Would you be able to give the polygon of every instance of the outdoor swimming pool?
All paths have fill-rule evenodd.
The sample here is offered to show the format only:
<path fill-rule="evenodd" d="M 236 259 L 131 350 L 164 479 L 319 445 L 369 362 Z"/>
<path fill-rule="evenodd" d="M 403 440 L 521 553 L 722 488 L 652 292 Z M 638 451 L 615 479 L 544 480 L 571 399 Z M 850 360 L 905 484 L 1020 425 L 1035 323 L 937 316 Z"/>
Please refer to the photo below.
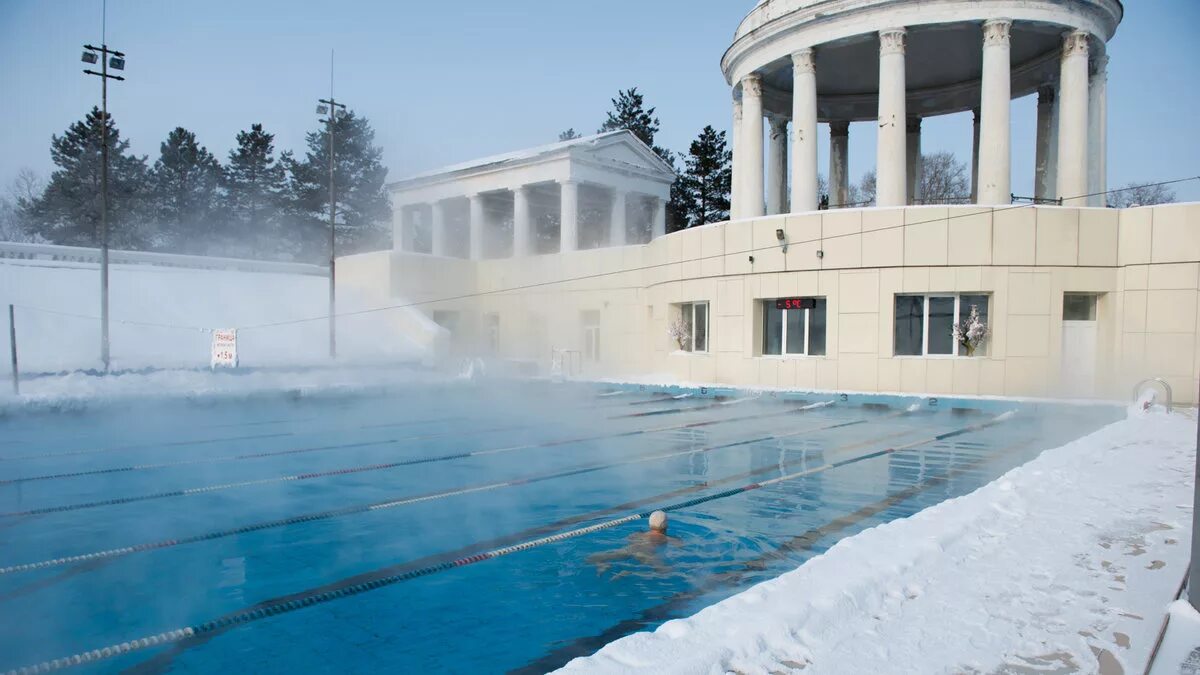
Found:
<path fill-rule="evenodd" d="M 692 390 L 535 382 L 489 382 L 415 386 L 357 393 L 142 400 L 0 416 L 0 671 L 79 657 L 84 669 L 193 672 L 230 671 L 546 671 L 623 635 L 684 615 L 801 564 L 846 536 L 970 491 L 1034 456 L 1118 418 L 1118 408 L 825 394 L 758 395 L 732 390 Z M 647 524 L 635 516 L 669 506 L 673 543 L 655 552 L 656 560 L 622 559 L 602 571 L 587 556 L 620 549 Z"/>

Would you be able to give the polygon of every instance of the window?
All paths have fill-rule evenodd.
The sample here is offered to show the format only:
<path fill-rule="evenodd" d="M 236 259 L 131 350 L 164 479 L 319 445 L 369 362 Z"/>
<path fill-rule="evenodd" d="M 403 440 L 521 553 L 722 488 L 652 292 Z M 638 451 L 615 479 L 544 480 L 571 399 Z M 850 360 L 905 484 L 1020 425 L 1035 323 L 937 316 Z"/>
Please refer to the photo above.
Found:
<path fill-rule="evenodd" d="M 826 300 L 822 298 L 806 298 L 794 303 L 798 305 L 804 304 L 804 308 L 783 309 L 776 299 L 762 300 L 763 320 L 763 338 L 762 351 L 763 355 L 799 355 L 816 356 L 825 354 L 826 332 Z"/>
<path fill-rule="evenodd" d="M 678 304 L 679 312 L 680 330 L 672 331 L 677 343 L 683 351 L 696 352 L 708 352 L 709 317 L 709 306 L 707 302 L 693 302 Z"/>
<path fill-rule="evenodd" d="M 500 326 L 499 328 L 500 318 L 498 313 L 486 313 L 484 317 L 485 335 L 488 354 L 495 355 L 499 353 Z"/>
<path fill-rule="evenodd" d="M 583 329 L 583 353 L 584 357 L 591 361 L 599 361 L 600 355 L 600 312 L 597 310 L 588 310 L 581 313 L 581 321 Z"/>
<path fill-rule="evenodd" d="M 432 313 L 432 320 L 439 326 L 447 330 L 452 334 L 456 332 L 458 327 L 459 314 L 455 311 L 441 310 L 434 310 Z"/>
<path fill-rule="evenodd" d="M 896 295 L 894 309 L 894 354 L 901 356 L 941 355 L 946 356 L 966 355 L 966 349 L 954 340 L 954 325 L 969 318 L 972 307 L 977 309 L 981 323 L 988 326 L 988 296 L 981 294 L 946 295 Z"/>
<path fill-rule="evenodd" d="M 1097 296 L 1093 294 L 1065 293 L 1063 297 L 1063 321 L 1096 321 L 1096 314 Z"/>

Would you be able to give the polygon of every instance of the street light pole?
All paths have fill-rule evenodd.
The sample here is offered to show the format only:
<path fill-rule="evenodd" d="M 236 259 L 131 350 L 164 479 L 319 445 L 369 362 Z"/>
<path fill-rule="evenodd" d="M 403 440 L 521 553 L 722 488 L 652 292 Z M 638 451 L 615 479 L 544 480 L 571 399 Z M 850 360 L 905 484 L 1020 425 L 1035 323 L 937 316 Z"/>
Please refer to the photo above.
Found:
<path fill-rule="evenodd" d="M 86 63 L 96 63 L 97 57 L 101 64 L 100 72 L 84 68 L 84 73 L 100 77 L 102 85 L 101 153 L 102 157 L 101 176 L 100 246 L 101 250 L 101 357 L 106 373 L 110 366 L 109 312 L 109 241 L 107 221 L 108 203 L 108 149 L 107 83 L 109 79 L 124 81 L 123 77 L 107 73 L 110 65 L 117 70 L 124 70 L 125 54 L 119 51 L 109 49 L 103 40 L 100 47 L 85 45 L 82 60 Z"/>
<path fill-rule="evenodd" d="M 345 111 L 346 105 L 336 102 L 332 94 L 332 75 L 331 78 L 331 94 L 329 99 L 319 99 L 318 114 L 328 113 L 327 128 L 329 151 L 329 308 L 329 352 L 331 360 L 336 358 L 336 326 L 335 273 L 335 235 L 336 203 L 335 180 L 335 122 L 340 110 Z"/>

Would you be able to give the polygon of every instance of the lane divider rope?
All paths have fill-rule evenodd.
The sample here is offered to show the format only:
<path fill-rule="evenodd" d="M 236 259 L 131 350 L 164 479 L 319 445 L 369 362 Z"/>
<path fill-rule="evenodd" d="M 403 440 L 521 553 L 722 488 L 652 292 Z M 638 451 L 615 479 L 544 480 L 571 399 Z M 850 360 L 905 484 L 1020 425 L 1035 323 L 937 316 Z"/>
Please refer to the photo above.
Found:
<path fill-rule="evenodd" d="M 136 553 L 213 540 L 252 532 L 408 505 L 502 488 L 519 486 L 594 472 L 610 468 L 712 451 L 852 426 L 876 420 L 862 419 L 806 428 L 792 432 L 704 447 L 644 456 L 611 463 L 583 465 L 560 471 L 424 494 L 398 498 L 362 505 L 356 505 L 267 521 L 190 536 L 157 541 L 28 563 L 0 567 L 0 575 L 43 569 L 82 562 L 114 558 Z"/>
<path fill-rule="evenodd" d="M 679 425 L 563 439 L 489 449 L 455 453 L 320 471 L 173 490 L 147 494 L 8 512 L 0 512 L 0 518 L 16 518 L 57 513 L 161 499 L 198 495 L 233 489 L 277 483 L 299 481 L 369 472 L 513 452 L 518 450 L 547 448 L 597 440 L 610 439 L 718 424 L 776 415 L 781 415 L 814 408 L 806 406 L 768 413 L 702 421 Z"/>
<path fill-rule="evenodd" d="M 492 550 L 439 564 L 393 574 L 385 574 L 391 567 L 379 571 L 381 575 L 367 581 L 328 590 L 294 595 L 290 599 L 264 602 L 253 608 L 232 613 L 216 619 L 40 663 L 26 668 L 11 670 L 6 675 L 47 672 L 77 665 L 96 662 L 134 651 L 215 633 L 227 628 L 342 598 L 357 595 L 380 588 L 604 530 L 648 518 L 654 511 L 645 511 Z M 656 509 L 668 512 L 680 510 L 806 476 L 891 454 L 922 445 L 985 429 L 1009 419 L 1014 413 L 1010 410 L 989 420 L 906 444 L 872 452 L 766 480 L 760 481 L 661 507 Z"/>

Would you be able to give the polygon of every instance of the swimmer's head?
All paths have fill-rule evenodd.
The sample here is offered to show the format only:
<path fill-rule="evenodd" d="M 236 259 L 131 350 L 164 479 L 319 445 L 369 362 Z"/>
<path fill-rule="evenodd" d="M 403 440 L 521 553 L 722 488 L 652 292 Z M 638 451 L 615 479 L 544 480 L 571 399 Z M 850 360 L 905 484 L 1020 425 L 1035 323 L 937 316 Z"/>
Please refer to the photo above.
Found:
<path fill-rule="evenodd" d="M 660 510 L 652 513 L 649 518 L 649 529 L 656 532 L 665 533 L 667 529 L 667 523 L 668 519 L 666 513 Z"/>

